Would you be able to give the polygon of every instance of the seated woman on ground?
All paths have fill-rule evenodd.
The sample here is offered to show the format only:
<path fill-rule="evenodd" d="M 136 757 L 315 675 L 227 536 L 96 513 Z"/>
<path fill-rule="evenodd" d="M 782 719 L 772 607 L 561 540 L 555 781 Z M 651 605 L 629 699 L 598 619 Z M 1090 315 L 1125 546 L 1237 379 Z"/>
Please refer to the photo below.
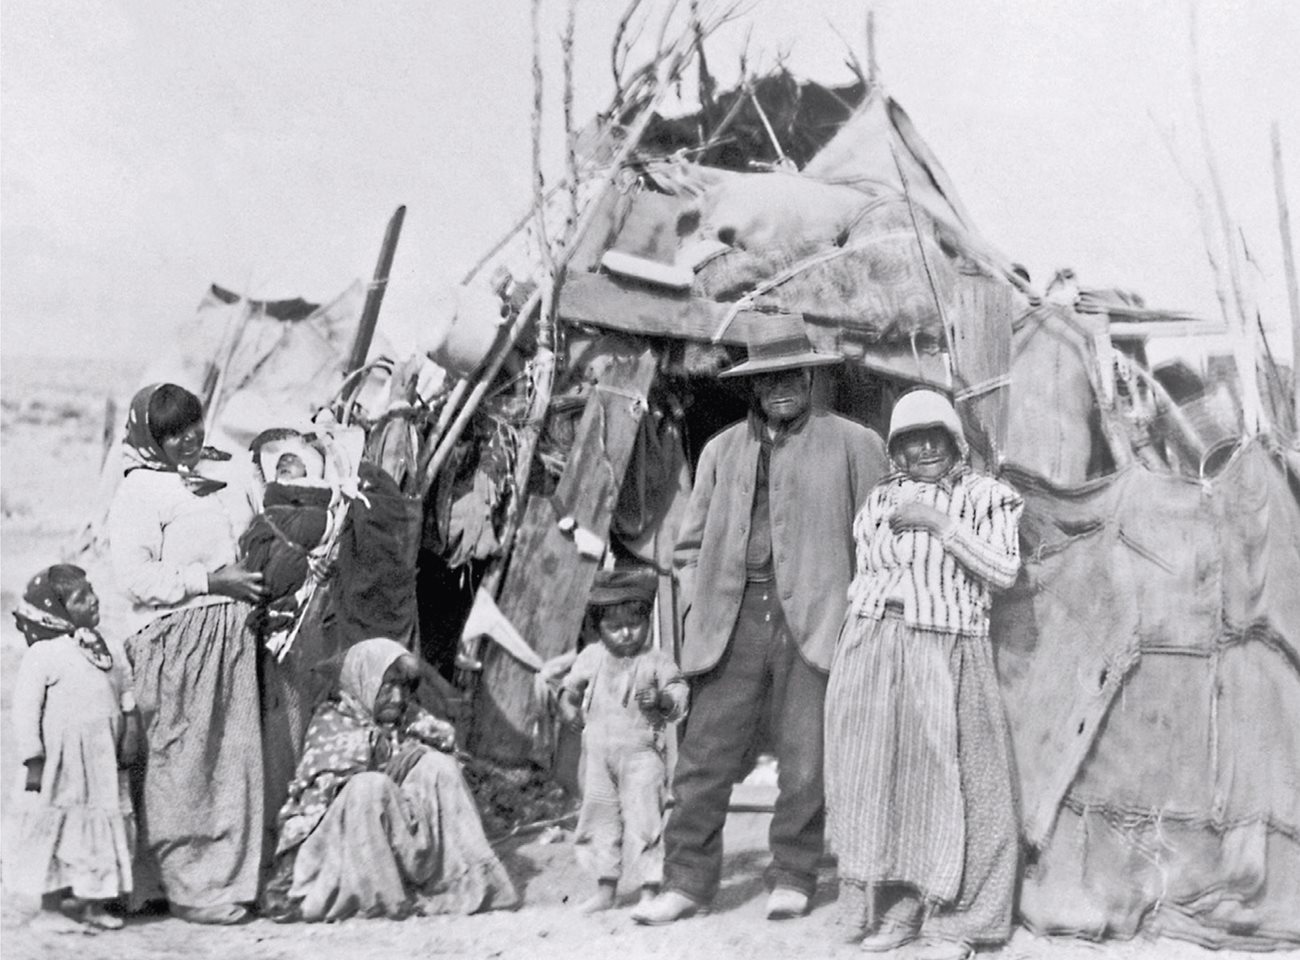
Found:
<path fill-rule="evenodd" d="M 412 697 L 420 669 L 415 657 L 393 639 L 375 638 L 357 644 L 345 654 L 335 695 L 317 708 L 307 732 L 302 757 L 286 803 L 279 815 L 280 832 L 273 875 L 266 892 L 263 912 L 277 920 L 333 921 L 356 915 L 398 917 L 414 914 L 464 914 L 515 906 L 519 901 L 510 879 L 486 839 L 475 804 L 452 755 L 454 728 L 417 707 Z"/>

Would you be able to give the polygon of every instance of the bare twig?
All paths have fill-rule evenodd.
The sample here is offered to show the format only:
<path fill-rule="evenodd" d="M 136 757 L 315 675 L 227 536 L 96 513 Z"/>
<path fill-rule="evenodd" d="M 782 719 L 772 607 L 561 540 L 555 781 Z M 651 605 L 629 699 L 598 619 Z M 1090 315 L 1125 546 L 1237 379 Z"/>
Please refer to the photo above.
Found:
<path fill-rule="evenodd" d="M 611 51 L 611 69 L 615 90 L 613 101 L 615 113 L 619 109 L 624 101 L 623 71 L 626 67 L 627 56 L 635 37 L 624 42 L 631 20 L 641 4 L 642 0 L 631 0 L 615 28 Z"/>
<path fill-rule="evenodd" d="M 513 347 L 522 329 L 541 303 L 544 291 L 549 285 L 543 284 L 531 295 L 511 322 L 504 336 L 497 343 L 469 396 L 446 431 L 439 439 L 434 453 L 422 478 L 426 485 L 431 484 L 483 398 Z"/>
<path fill-rule="evenodd" d="M 786 154 L 763 108 L 752 83 L 747 83 L 746 88 L 747 94 L 752 103 L 771 142 L 777 157 L 777 163 L 783 166 L 794 166 Z"/>
<path fill-rule="evenodd" d="M 562 40 L 564 92 L 563 101 L 563 114 L 566 144 L 566 164 L 569 204 L 565 225 L 563 242 L 567 245 L 577 220 L 579 175 L 576 148 L 576 133 L 573 122 L 573 98 L 574 94 L 573 55 L 577 0 L 569 0 L 564 33 Z"/>
<path fill-rule="evenodd" d="M 866 27 L 867 55 L 867 79 L 868 85 L 872 90 L 876 87 L 878 80 L 878 64 L 876 52 L 876 40 L 874 10 L 868 9 Z"/>
<path fill-rule="evenodd" d="M 1223 266 L 1215 249 L 1213 225 L 1205 195 L 1182 161 L 1172 131 L 1164 127 L 1150 111 L 1148 113 L 1178 172 L 1190 190 L 1197 213 L 1205 252 L 1214 280 L 1215 290 L 1225 324 L 1231 329 L 1233 322 Z"/>
<path fill-rule="evenodd" d="M 468 285 L 489 261 L 504 249 L 506 245 L 536 218 L 536 202 L 534 201 L 527 210 L 489 250 L 482 255 L 479 259 L 461 279 L 461 285 Z M 560 189 L 569 186 L 566 180 L 551 186 L 545 193 L 543 198 L 544 202 L 549 202 Z"/>
<path fill-rule="evenodd" d="M 716 82 L 709 71 L 704 46 L 704 32 L 699 10 L 699 0 L 690 0 L 690 10 L 695 49 L 697 58 L 698 86 L 703 124 L 701 143 L 708 138 L 710 129 L 710 122 L 716 109 L 714 97 Z"/>
<path fill-rule="evenodd" d="M 534 88 L 534 98 L 531 131 L 535 227 L 540 256 L 548 277 L 554 278 L 555 270 L 545 219 L 545 186 L 541 160 L 541 128 L 544 94 L 544 81 L 541 62 L 540 12 L 541 0 L 533 0 L 530 6 L 532 34 L 532 73 Z M 538 323 L 538 339 L 541 346 L 550 349 L 553 342 L 553 328 L 550 318 L 544 310 Z"/>
<path fill-rule="evenodd" d="M 868 76 L 856 51 L 837 25 L 827 18 L 826 22 L 830 29 L 841 41 L 844 45 L 847 58 L 845 63 L 863 85 L 868 85 Z"/>
<path fill-rule="evenodd" d="M 680 0 L 669 0 L 668 8 L 665 12 L 662 20 L 658 37 L 655 44 L 656 58 L 667 51 L 666 40 L 668 30 L 672 22 L 673 17 Z"/>
<path fill-rule="evenodd" d="M 1227 250 L 1227 266 L 1236 313 L 1232 326 L 1234 330 L 1233 338 L 1239 376 L 1242 384 L 1242 402 L 1247 432 L 1253 432 L 1267 428 L 1256 375 L 1255 337 L 1248 320 L 1249 312 L 1232 241 L 1233 230 L 1210 136 L 1199 63 L 1196 24 L 1196 7 L 1194 3 L 1189 6 L 1189 31 L 1191 50 L 1191 76 L 1194 101 L 1204 157 L 1215 203 L 1215 207 Z"/>

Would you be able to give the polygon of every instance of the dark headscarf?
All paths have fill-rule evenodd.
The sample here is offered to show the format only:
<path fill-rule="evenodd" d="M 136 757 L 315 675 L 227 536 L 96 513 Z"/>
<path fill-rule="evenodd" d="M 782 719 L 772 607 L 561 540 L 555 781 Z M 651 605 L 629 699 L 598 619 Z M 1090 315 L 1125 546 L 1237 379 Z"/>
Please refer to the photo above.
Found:
<path fill-rule="evenodd" d="M 87 580 L 86 572 L 82 568 L 68 564 L 57 564 L 43 570 L 29 581 L 21 602 L 13 612 L 18 628 L 26 637 L 28 645 L 66 635 L 73 636 L 78 642 L 84 656 L 99 669 L 106 670 L 112 666 L 112 656 L 106 644 L 95 630 L 75 624 L 67 607 L 68 600 Z"/>
<path fill-rule="evenodd" d="M 149 410 L 155 394 L 165 384 L 155 383 L 142 388 L 133 397 L 127 419 L 125 440 L 126 474 L 138 469 L 177 473 L 196 496 L 204 496 L 226 487 L 225 483 L 200 476 L 192 472 L 190 468 L 172 462 L 163 449 L 159 438 L 150 423 Z M 201 459 L 224 460 L 229 459 L 229 455 L 205 445 Z"/>

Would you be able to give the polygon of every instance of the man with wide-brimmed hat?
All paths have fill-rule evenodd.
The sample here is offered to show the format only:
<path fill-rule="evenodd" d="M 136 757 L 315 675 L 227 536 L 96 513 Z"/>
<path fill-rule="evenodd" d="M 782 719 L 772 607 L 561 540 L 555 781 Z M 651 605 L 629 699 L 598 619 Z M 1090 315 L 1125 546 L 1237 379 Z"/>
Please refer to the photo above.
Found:
<path fill-rule="evenodd" d="M 757 733 L 768 720 L 778 762 L 778 795 L 770 832 L 767 917 L 777 920 L 806 913 L 815 888 L 817 863 L 823 853 L 822 716 L 827 675 L 853 569 L 852 518 L 888 465 L 882 441 L 873 430 L 811 405 L 813 369 L 841 358 L 813 350 L 800 317 L 774 318 L 762 342 L 751 343 L 747 360 L 721 375 L 748 378 L 754 407 L 749 417 L 717 434 L 704 447 L 674 557 L 686 611 L 681 667 L 691 682 L 692 709 L 683 733 L 674 778 L 675 805 L 666 828 L 665 891 L 632 914 L 639 923 L 667 923 L 697 913 L 713 899 L 721 880 L 722 836 L 732 785 L 746 774 Z"/>

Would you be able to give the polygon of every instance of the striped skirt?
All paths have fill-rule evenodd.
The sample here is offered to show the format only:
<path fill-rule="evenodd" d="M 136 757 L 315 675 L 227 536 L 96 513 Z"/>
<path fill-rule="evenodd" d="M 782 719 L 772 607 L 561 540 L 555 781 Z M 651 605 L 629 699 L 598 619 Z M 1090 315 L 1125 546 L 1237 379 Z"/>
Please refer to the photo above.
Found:
<path fill-rule="evenodd" d="M 220 603 L 177 611 L 154 620 L 128 641 L 134 661 L 135 691 L 148 745 L 140 819 L 140 845 L 145 876 L 159 876 L 168 901 L 182 906 L 203 908 L 253 901 L 257 895 L 263 840 L 263 766 L 256 641 L 243 624 L 250 608 L 241 603 Z"/>
<path fill-rule="evenodd" d="M 989 943 L 1008 935 L 1018 855 L 1018 846 L 1006 725 L 988 639 L 914 629 L 899 618 L 865 619 L 849 613 L 831 667 L 826 703 L 826 782 L 829 839 L 837 857 L 842 887 L 877 889 L 886 884 L 906 884 L 931 906 L 926 931 Z"/>

